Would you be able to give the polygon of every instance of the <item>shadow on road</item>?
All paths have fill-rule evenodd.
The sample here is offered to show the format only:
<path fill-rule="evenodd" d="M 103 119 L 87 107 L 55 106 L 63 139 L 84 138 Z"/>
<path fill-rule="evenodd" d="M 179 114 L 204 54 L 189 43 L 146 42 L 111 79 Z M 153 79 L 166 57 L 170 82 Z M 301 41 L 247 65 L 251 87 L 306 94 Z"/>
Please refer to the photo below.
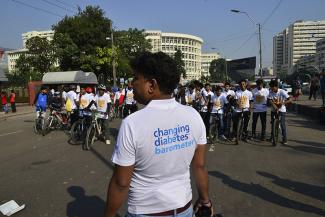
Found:
<path fill-rule="evenodd" d="M 238 190 L 257 197 L 261 199 L 275 204 L 284 207 L 305 212 L 309 213 L 313 213 L 318 215 L 323 216 L 325 215 L 325 210 L 309 205 L 293 200 L 290 199 L 278 194 L 273 192 L 266 188 L 258 184 L 249 183 L 251 184 L 244 183 L 236 180 L 235 180 L 228 176 L 220 172 L 216 171 L 212 171 L 208 174 L 215 177 L 221 179 L 223 183 L 234 189 Z"/>
<path fill-rule="evenodd" d="M 319 124 L 320 123 L 316 121 L 318 120 L 309 120 L 305 119 L 301 120 L 302 119 L 295 119 L 293 118 L 289 119 L 288 117 L 287 121 L 289 128 L 290 126 L 301 127 L 305 127 L 313 129 L 319 131 L 324 131 L 325 129 L 325 127 L 324 126 Z"/>
<path fill-rule="evenodd" d="M 105 208 L 105 203 L 102 199 L 97 196 L 86 196 L 85 191 L 82 187 L 78 186 L 72 186 L 67 189 L 67 190 L 70 195 L 75 199 L 67 204 L 67 209 L 66 211 L 67 217 L 102 217 L 104 216 Z"/>
<path fill-rule="evenodd" d="M 293 181 L 288 179 L 284 179 L 272 174 L 265 172 L 261 171 L 257 171 L 257 174 L 272 179 L 272 183 L 282 187 L 296 192 L 302 194 L 312 197 L 319 200 L 325 201 L 325 187 L 313 185 L 296 181 Z"/>
<path fill-rule="evenodd" d="M 290 139 L 290 141 L 301 144 L 306 145 L 312 146 L 321 147 L 325 148 L 325 144 L 323 141 L 323 143 L 311 141 L 305 141 Z"/>
<path fill-rule="evenodd" d="M 321 155 L 325 155 L 325 150 L 324 148 L 320 148 L 311 146 L 304 146 L 300 145 L 296 146 L 292 145 L 283 145 L 283 147 L 285 147 L 293 149 L 297 151 L 300 151 L 308 153 Z"/>

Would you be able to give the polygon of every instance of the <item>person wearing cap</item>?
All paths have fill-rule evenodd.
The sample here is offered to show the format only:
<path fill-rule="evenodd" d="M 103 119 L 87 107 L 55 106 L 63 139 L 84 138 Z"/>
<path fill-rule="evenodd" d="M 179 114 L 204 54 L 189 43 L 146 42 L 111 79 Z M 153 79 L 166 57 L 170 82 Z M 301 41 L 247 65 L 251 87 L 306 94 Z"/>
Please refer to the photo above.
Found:
<path fill-rule="evenodd" d="M 101 84 L 96 88 L 98 89 L 98 93 L 95 98 L 96 105 L 97 107 L 97 111 L 98 111 L 102 114 L 100 120 L 104 129 L 103 132 L 103 134 L 105 141 L 106 144 L 110 144 L 109 133 L 109 124 L 108 115 L 110 110 L 111 102 L 111 98 L 109 94 L 109 93 L 104 92 L 106 91 L 106 86 L 102 84 Z"/>
<path fill-rule="evenodd" d="M 252 90 L 253 98 L 253 112 L 252 133 L 252 137 L 255 138 L 256 136 L 256 125 L 259 117 L 260 117 L 262 129 L 261 132 L 261 140 L 264 141 L 265 139 L 266 126 L 267 108 L 267 99 L 269 94 L 269 90 L 266 88 L 264 88 L 264 82 L 262 79 L 258 79 L 256 82 L 257 87 Z"/>
<path fill-rule="evenodd" d="M 131 64 L 134 74 L 133 86 L 135 99 L 146 107 L 126 117 L 122 122 L 112 157 L 115 168 L 108 187 L 106 212 L 104 217 L 115 217 L 124 200 L 128 197 L 128 208 L 127 217 L 142 216 L 193 216 L 192 195 L 190 168 L 192 169 L 198 192 L 197 208 L 205 207 L 213 213 L 208 191 L 208 174 L 205 166 L 206 138 L 205 126 L 201 117 L 197 111 L 191 107 L 178 103 L 171 95 L 180 79 L 175 60 L 162 52 L 154 53 L 145 52 L 137 57 Z"/>

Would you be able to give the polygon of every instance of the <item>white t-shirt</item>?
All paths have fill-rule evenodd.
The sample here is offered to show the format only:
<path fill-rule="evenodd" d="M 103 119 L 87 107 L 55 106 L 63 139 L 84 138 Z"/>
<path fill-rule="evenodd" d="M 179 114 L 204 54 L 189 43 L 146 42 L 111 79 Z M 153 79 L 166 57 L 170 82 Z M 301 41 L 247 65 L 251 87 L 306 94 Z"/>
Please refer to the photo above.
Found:
<path fill-rule="evenodd" d="M 96 95 L 95 100 L 97 104 L 97 110 L 101 112 L 107 112 L 107 104 L 110 103 L 111 103 L 110 95 L 106 93 L 105 93 L 101 96 L 98 94 Z"/>
<path fill-rule="evenodd" d="M 290 97 L 286 91 L 282 89 L 278 89 L 278 91 L 279 92 L 275 93 L 272 91 L 270 91 L 268 98 L 269 99 L 275 101 L 284 103 L 285 101 L 286 100 L 290 98 Z M 279 110 L 281 112 L 286 112 L 286 106 L 283 104 Z M 272 111 L 275 111 L 273 107 L 272 105 Z"/>
<path fill-rule="evenodd" d="M 128 212 L 135 214 L 144 214 L 157 213 L 182 207 L 192 200 L 192 192 L 190 178 L 190 165 L 195 151 L 198 144 L 206 145 L 206 136 L 205 127 L 201 117 L 198 112 L 191 107 L 179 104 L 173 98 L 165 100 L 153 100 L 143 109 L 130 115 L 122 121 L 112 159 L 115 164 L 122 166 L 129 166 L 134 165 L 134 170 L 131 181 L 128 200 Z"/>
<path fill-rule="evenodd" d="M 134 93 L 133 94 L 133 89 L 129 90 L 130 89 L 126 89 L 126 95 L 125 104 L 130 105 L 135 104 Z"/>
<path fill-rule="evenodd" d="M 235 92 L 235 99 L 239 101 L 238 102 L 239 106 L 237 106 L 236 111 L 237 112 L 242 112 L 242 109 L 244 109 L 244 111 L 248 111 L 250 106 L 250 101 L 254 100 L 253 99 L 252 92 L 248 91 L 249 90 L 241 91 L 243 90 L 239 90 Z"/>
<path fill-rule="evenodd" d="M 201 112 L 207 112 L 208 110 L 208 106 L 207 108 L 206 102 L 207 104 L 209 100 L 209 96 L 210 96 L 211 100 L 214 95 L 215 94 L 211 91 L 207 91 L 203 88 L 201 91 L 202 99 L 201 97 L 201 102 L 200 102 L 202 107 L 201 110 Z"/>
<path fill-rule="evenodd" d="M 114 101 L 115 103 L 117 99 L 118 101 L 121 95 L 121 92 L 119 91 L 117 93 L 116 91 L 114 97 Z"/>
<path fill-rule="evenodd" d="M 65 102 L 66 100 L 66 98 L 67 92 L 63 91 L 62 94 L 62 100 L 63 98 Z"/>
<path fill-rule="evenodd" d="M 219 96 L 218 97 L 215 93 L 212 98 L 212 101 L 213 105 L 211 113 L 214 113 L 223 114 L 223 110 L 224 106 L 227 101 L 226 96 L 225 94 L 222 94 Z"/>
<path fill-rule="evenodd" d="M 95 98 L 93 94 L 91 93 L 87 93 L 82 95 L 81 94 L 80 101 L 80 109 L 85 109 L 89 104 L 92 100 L 95 100 Z"/>
<path fill-rule="evenodd" d="M 75 103 L 76 100 L 77 102 L 77 95 L 75 91 L 72 90 L 70 91 L 66 94 L 66 98 L 71 100 L 72 104 L 72 109 L 76 109 L 77 107 Z"/>
<path fill-rule="evenodd" d="M 268 89 L 264 88 L 263 87 L 260 91 L 258 88 L 254 88 L 252 91 L 254 102 L 254 108 L 253 112 L 266 112 L 267 110 L 267 98 L 269 94 L 269 93 Z"/>

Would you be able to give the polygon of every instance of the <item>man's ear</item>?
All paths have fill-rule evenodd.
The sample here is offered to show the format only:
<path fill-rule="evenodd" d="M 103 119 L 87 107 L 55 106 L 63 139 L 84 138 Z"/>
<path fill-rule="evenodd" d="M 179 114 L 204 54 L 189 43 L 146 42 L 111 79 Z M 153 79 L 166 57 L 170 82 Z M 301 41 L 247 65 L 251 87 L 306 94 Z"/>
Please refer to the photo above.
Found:
<path fill-rule="evenodd" d="M 157 79 L 151 79 L 149 80 L 148 81 L 148 93 L 151 94 L 152 94 L 159 89 L 158 84 L 156 80 Z"/>

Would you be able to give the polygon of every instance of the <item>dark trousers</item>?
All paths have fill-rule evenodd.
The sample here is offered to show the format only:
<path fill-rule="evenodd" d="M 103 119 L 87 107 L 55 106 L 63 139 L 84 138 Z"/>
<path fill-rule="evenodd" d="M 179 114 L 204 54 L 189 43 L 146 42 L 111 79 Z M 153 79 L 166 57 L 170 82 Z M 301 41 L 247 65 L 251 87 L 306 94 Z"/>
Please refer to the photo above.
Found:
<path fill-rule="evenodd" d="M 16 112 L 16 107 L 15 102 L 12 102 L 11 105 L 12 112 Z"/>
<path fill-rule="evenodd" d="M 123 114 L 123 118 L 126 118 L 128 115 L 133 113 L 137 111 L 137 105 L 135 104 L 126 104 L 124 107 Z"/>
<path fill-rule="evenodd" d="M 323 91 L 321 92 L 322 96 L 322 106 L 325 107 L 325 91 Z"/>
<path fill-rule="evenodd" d="M 212 113 L 208 112 L 200 112 L 200 114 L 205 125 L 206 129 L 206 136 L 210 135 L 209 134 L 210 126 L 210 114 Z"/>
<path fill-rule="evenodd" d="M 256 127 L 259 116 L 260 117 L 262 129 L 261 134 L 262 137 L 265 137 L 266 127 L 266 120 L 267 112 L 253 112 L 253 116 L 252 129 L 252 134 L 255 135 L 256 131 Z"/>
<path fill-rule="evenodd" d="M 250 118 L 250 111 L 244 111 L 243 114 L 244 117 L 243 134 L 244 137 L 247 137 L 248 133 L 248 125 Z M 237 135 L 237 130 L 239 119 L 242 113 L 243 112 L 234 112 L 233 115 L 233 136 L 236 137 Z"/>
<path fill-rule="evenodd" d="M 280 126 L 281 126 L 282 136 L 283 140 L 286 141 L 287 139 L 287 134 L 285 121 L 286 113 L 284 112 L 279 112 Z M 276 113 L 275 112 L 271 112 L 271 121 L 272 127 L 275 119 L 275 117 Z M 271 129 L 271 134 L 273 137 L 273 126 Z"/>
<path fill-rule="evenodd" d="M 316 86 L 310 86 L 309 100 L 310 99 L 311 99 L 313 96 L 314 100 L 316 100 L 317 90 L 318 92 L 318 87 Z"/>

